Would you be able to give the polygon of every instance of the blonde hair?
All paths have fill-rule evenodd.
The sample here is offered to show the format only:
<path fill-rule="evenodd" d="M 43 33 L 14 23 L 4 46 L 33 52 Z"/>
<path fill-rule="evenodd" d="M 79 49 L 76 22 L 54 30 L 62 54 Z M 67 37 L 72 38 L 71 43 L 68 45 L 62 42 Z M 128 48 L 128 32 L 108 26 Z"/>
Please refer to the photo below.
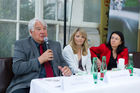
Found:
<path fill-rule="evenodd" d="M 77 32 L 80 32 L 81 35 L 84 36 L 85 40 L 82 46 L 82 55 L 85 56 L 88 54 L 88 45 L 87 34 L 84 29 L 80 28 L 77 28 L 73 33 L 69 42 L 70 46 L 71 46 L 74 53 L 75 54 L 79 53 L 78 52 L 78 48 L 77 50 L 76 44 L 74 40 L 74 38 Z"/>

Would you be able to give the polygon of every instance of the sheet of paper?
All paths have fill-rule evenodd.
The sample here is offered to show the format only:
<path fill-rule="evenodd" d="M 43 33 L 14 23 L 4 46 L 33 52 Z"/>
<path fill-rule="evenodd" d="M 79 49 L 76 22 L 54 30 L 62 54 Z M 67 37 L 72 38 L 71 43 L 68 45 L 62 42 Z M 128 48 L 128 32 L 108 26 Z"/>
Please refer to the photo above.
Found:
<path fill-rule="evenodd" d="M 108 82 L 107 83 L 114 81 L 117 81 L 118 79 L 125 78 L 129 78 L 130 76 L 130 74 L 128 70 L 121 70 L 117 71 L 107 71 L 104 78 L 104 82 Z"/>

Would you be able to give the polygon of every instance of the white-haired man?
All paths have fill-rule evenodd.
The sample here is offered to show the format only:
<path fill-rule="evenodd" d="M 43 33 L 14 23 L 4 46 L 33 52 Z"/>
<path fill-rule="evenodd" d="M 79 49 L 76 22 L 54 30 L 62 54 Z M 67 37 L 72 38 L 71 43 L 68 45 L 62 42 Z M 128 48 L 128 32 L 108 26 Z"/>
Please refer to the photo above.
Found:
<path fill-rule="evenodd" d="M 60 43 L 54 41 L 48 40 L 48 43 L 50 44 L 46 44 L 46 42 L 44 42 L 44 38 L 48 36 L 47 31 L 47 27 L 46 22 L 41 19 L 35 18 L 31 20 L 28 25 L 30 36 L 31 37 L 24 38 L 26 39 L 16 41 L 14 50 L 13 65 L 13 70 L 14 76 L 7 90 L 7 93 L 29 93 L 30 88 L 30 84 L 31 80 L 36 78 L 53 77 L 62 75 L 66 76 L 70 76 L 72 73 L 64 60 L 62 56 L 61 51 Z M 49 45 L 49 49 L 47 46 Z"/>

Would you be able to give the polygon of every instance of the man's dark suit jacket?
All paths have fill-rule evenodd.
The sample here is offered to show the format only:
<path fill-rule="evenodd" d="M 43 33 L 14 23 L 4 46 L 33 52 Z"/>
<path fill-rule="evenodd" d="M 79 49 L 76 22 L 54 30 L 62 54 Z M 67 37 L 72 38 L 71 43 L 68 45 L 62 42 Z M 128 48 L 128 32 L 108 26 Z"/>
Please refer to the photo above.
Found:
<path fill-rule="evenodd" d="M 39 78 L 39 75 L 41 70 L 41 66 L 38 61 L 38 58 L 40 55 L 38 48 L 36 46 L 35 42 L 34 42 L 32 37 L 28 37 L 28 38 L 22 40 L 16 41 L 14 51 L 13 64 L 13 68 L 14 76 L 7 90 L 7 93 L 11 93 L 15 90 L 21 88 L 26 88 L 30 87 L 30 83 L 32 79 Z M 50 62 L 52 62 L 52 65 L 54 73 L 56 76 L 60 76 L 61 74 L 60 69 L 59 71 L 58 66 L 68 66 L 66 62 L 64 60 L 62 56 L 60 43 L 53 41 L 49 40 L 49 48 L 53 51 L 54 59 Z"/>

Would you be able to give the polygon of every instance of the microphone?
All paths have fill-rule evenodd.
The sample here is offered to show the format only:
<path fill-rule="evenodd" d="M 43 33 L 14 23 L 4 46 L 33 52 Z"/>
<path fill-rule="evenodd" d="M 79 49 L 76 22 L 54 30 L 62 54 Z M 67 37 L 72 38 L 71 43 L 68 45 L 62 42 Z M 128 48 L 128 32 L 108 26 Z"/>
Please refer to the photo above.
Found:
<path fill-rule="evenodd" d="M 46 42 L 46 48 L 49 49 L 49 46 L 48 37 L 44 37 L 44 41 Z"/>

